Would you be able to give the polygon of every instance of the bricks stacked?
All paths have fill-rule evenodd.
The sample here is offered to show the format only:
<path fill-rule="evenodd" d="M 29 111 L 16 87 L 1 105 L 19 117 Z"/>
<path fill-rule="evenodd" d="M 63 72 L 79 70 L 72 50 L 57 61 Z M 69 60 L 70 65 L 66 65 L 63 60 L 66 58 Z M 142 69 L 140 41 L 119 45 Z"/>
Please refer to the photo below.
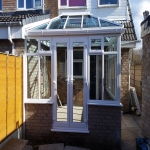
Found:
<path fill-rule="evenodd" d="M 143 48 L 142 65 L 142 123 L 141 127 L 142 125 L 142 130 L 145 136 L 149 137 L 150 139 L 150 67 L 149 69 L 150 65 L 150 34 L 146 35 L 143 39 Z"/>

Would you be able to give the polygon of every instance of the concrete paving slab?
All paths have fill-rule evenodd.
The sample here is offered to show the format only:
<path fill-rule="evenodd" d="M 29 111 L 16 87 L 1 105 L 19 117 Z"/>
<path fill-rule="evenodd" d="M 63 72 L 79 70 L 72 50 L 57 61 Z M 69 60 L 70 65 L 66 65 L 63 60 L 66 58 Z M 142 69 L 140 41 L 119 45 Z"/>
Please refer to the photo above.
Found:
<path fill-rule="evenodd" d="M 63 150 L 91 150 L 89 149 L 83 148 L 71 146 L 65 146 L 65 149 Z"/>
<path fill-rule="evenodd" d="M 22 150 L 24 146 L 25 146 L 28 141 L 29 140 L 17 139 L 13 138 L 9 140 L 1 149 L 2 150 Z"/>
<path fill-rule="evenodd" d="M 59 143 L 55 144 L 51 144 L 41 145 L 39 146 L 39 150 L 64 150 L 64 144 L 62 143 Z"/>
<path fill-rule="evenodd" d="M 132 141 L 121 141 L 121 150 L 136 150 L 136 144 L 135 140 L 130 140 Z"/>
<path fill-rule="evenodd" d="M 21 150 L 33 150 L 32 146 L 28 145 L 25 145 L 23 149 Z"/>
<path fill-rule="evenodd" d="M 122 131 L 121 129 L 121 140 L 135 140 L 135 136 L 127 129 L 123 129 Z"/>

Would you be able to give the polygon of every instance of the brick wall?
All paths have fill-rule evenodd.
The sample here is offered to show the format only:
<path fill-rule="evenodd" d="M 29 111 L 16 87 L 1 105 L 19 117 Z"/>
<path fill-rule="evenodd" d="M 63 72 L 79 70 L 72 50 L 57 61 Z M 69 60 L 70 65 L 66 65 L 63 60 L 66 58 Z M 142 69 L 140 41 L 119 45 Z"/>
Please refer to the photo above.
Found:
<path fill-rule="evenodd" d="M 26 139 L 36 141 L 42 141 L 46 143 L 53 143 L 62 142 L 66 144 L 67 145 L 73 145 L 90 148 L 92 150 L 96 150 L 96 149 L 100 150 L 109 149 L 118 144 L 120 140 L 121 134 L 121 108 L 119 107 L 94 106 L 88 106 L 88 123 L 89 133 L 79 133 L 57 132 L 51 132 L 52 124 L 52 105 L 45 104 L 39 105 L 41 104 L 26 104 L 25 107 L 26 115 L 25 113 L 26 121 Z"/>
<path fill-rule="evenodd" d="M 25 42 L 24 44 L 25 40 L 23 39 L 15 39 L 13 40 L 15 47 L 14 46 L 15 50 L 15 55 L 20 55 L 24 54 L 25 48 Z"/>
<path fill-rule="evenodd" d="M 45 5 L 43 6 L 45 6 L 45 10 L 50 10 L 50 18 L 52 18 L 58 16 L 58 0 L 44 0 Z"/>
<path fill-rule="evenodd" d="M 143 39 L 143 48 L 142 65 L 142 130 L 145 136 L 146 136 L 150 138 L 150 67 L 149 69 L 150 65 L 150 34 L 146 35 Z"/>
<path fill-rule="evenodd" d="M 122 109 L 125 113 L 129 111 L 129 105 L 128 92 L 129 76 L 129 49 L 121 49 L 121 99 L 120 97 L 121 101 L 121 102 L 123 105 Z"/>
<path fill-rule="evenodd" d="M 11 12 L 16 10 L 17 5 L 16 0 L 10 0 L 12 1 L 8 0 L 2 0 L 2 11 L 5 12 Z"/>
<path fill-rule="evenodd" d="M 0 52 L 4 52 L 3 53 L 6 51 L 9 51 L 9 53 L 12 53 L 12 46 L 9 40 L 0 40 Z"/>

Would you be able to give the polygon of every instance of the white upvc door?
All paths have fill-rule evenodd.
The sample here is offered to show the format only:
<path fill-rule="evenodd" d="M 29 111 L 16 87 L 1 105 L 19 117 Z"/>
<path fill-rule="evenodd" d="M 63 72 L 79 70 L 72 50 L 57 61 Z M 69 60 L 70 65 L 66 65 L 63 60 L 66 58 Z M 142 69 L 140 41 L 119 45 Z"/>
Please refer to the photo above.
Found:
<path fill-rule="evenodd" d="M 72 37 L 71 39 L 70 37 L 70 50 L 71 48 L 70 55 L 70 96 L 70 127 L 75 128 L 87 128 L 87 101 L 86 101 L 88 97 L 87 92 L 87 85 L 88 87 L 87 78 L 87 50 L 88 46 L 87 43 L 88 39 L 85 37 L 75 37 L 77 38 Z M 81 59 L 82 61 L 82 62 L 80 61 Z M 79 62 L 78 60 L 79 58 Z"/>
<path fill-rule="evenodd" d="M 70 112 L 69 101 L 70 94 L 69 92 L 70 86 L 69 82 L 70 82 L 69 70 L 70 66 L 69 61 L 69 42 L 68 38 L 52 38 L 52 69 L 51 67 L 52 75 L 52 98 L 54 102 L 53 107 L 53 128 L 64 128 L 69 127 L 69 121 L 70 115 L 69 110 Z M 65 92 L 64 95 L 66 95 L 65 100 L 66 104 L 63 108 L 61 105 L 60 93 L 62 88 L 66 88 L 64 92 Z M 60 57 L 63 57 L 64 61 L 63 62 L 59 61 Z M 61 47 L 62 47 L 62 49 L 58 49 Z M 64 87 L 61 86 L 65 85 L 64 86 Z M 60 83 L 62 82 L 63 84 Z"/>
<path fill-rule="evenodd" d="M 87 101 L 86 103 L 87 97 L 87 85 L 88 87 L 87 78 L 87 57 L 88 39 L 85 37 L 80 37 L 76 38 L 72 37 L 68 38 L 63 37 L 65 38 L 52 38 L 52 66 L 51 70 L 52 74 L 52 98 L 54 102 L 53 109 L 53 128 L 62 128 L 74 129 L 87 128 Z M 61 106 L 60 105 L 61 101 L 66 101 L 65 105 Z M 62 99 L 62 97 L 61 92 L 63 92 L 63 97 L 66 97 Z"/>

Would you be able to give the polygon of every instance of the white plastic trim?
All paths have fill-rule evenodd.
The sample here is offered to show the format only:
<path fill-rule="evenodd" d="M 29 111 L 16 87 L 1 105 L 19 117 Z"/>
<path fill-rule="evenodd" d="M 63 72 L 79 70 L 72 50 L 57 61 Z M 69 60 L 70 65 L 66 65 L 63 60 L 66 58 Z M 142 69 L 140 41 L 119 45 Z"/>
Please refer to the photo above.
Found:
<path fill-rule="evenodd" d="M 39 99 L 41 100 L 37 99 L 27 99 L 23 102 L 27 104 L 53 104 L 53 101 L 50 99 Z"/>

